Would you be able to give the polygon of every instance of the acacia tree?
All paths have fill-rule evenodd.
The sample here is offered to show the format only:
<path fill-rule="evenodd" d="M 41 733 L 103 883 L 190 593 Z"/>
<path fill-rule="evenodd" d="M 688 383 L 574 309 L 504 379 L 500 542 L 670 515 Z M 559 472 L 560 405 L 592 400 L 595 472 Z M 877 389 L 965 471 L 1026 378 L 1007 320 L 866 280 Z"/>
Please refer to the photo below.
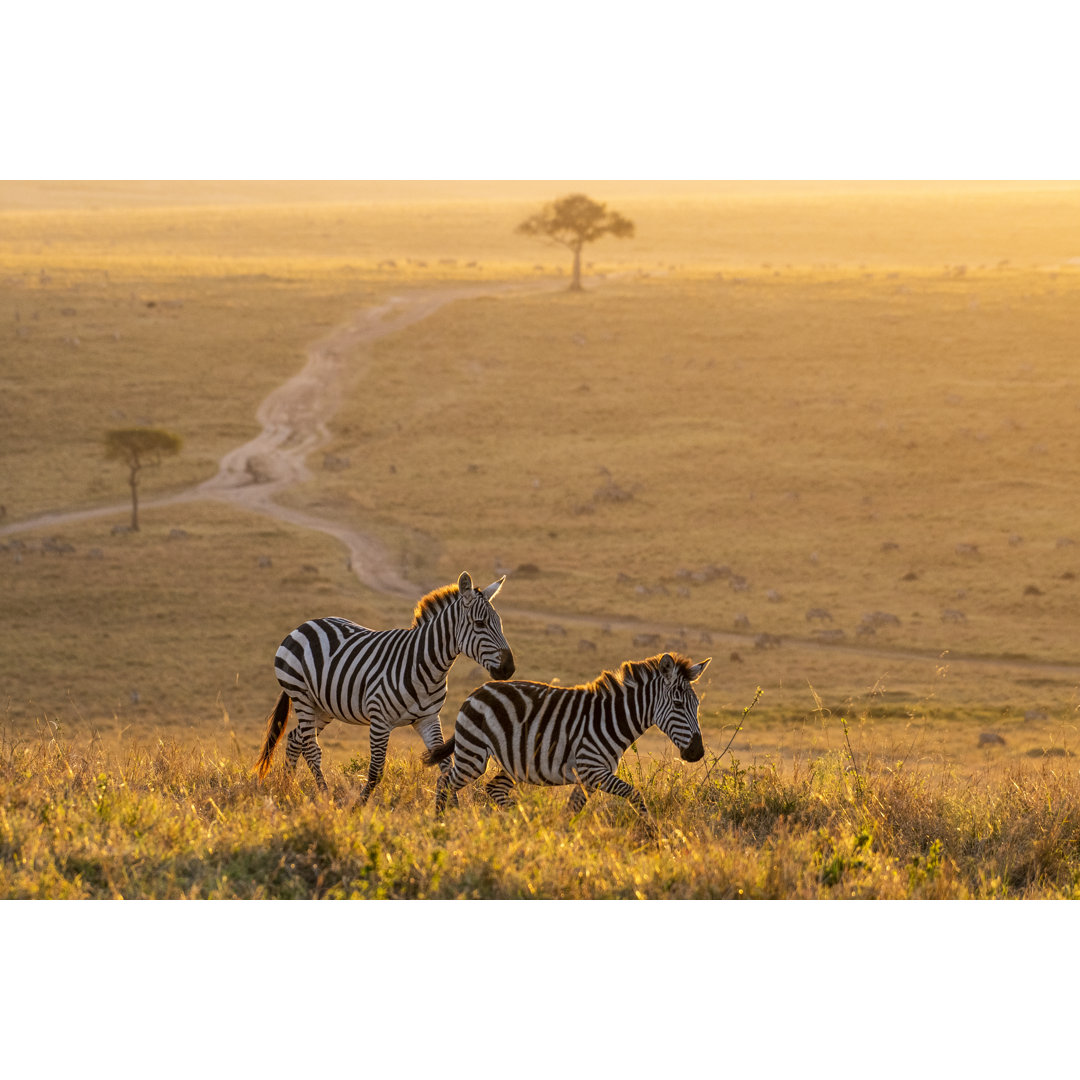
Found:
<path fill-rule="evenodd" d="M 633 222 L 583 194 L 571 194 L 545 204 L 540 211 L 519 224 L 516 231 L 524 235 L 545 237 L 568 248 L 573 253 L 573 272 L 569 290 L 581 290 L 581 249 L 587 243 L 592 243 L 606 235 L 622 238 L 633 237 L 635 228 Z"/>
<path fill-rule="evenodd" d="M 139 532 L 138 511 L 138 496 L 139 474 L 143 468 L 159 466 L 163 456 L 178 454 L 182 444 L 181 438 L 173 433 L 159 429 L 147 428 L 110 429 L 105 436 L 106 459 L 120 461 L 129 468 L 129 482 L 132 498 L 132 512 L 131 529 Z"/>

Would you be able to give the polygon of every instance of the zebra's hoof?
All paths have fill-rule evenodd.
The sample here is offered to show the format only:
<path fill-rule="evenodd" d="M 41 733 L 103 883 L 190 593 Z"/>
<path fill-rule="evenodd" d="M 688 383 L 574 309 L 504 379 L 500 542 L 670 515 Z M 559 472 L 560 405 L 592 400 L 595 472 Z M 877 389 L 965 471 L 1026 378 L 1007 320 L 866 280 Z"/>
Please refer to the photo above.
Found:
<path fill-rule="evenodd" d="M 658 827 L 651 821 L 645 819 L 641 819 L 638 824 L 637 833 L 644 841 L 650 843 L 659 841 L 660 837 L 660 833 Z"/>

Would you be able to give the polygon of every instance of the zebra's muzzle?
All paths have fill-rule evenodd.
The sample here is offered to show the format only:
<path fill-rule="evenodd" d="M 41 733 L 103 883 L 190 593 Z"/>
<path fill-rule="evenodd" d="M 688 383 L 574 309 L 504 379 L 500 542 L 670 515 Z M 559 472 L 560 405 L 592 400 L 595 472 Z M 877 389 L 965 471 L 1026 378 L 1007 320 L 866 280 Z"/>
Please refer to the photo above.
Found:
<path fill-rule="evenodd" d="M 701 760 L 704 755 L 704 750 L 703 741 L 700 733 L 696 733 L 687 748 L 680 751 L 682 759 L 691 762 L 695 762 Z"/>
<path fill-rule="evenodd" d="M 512 652 L 508 649 L 501 652 L 498 664 L 487 669 L 491 677 L 496 680 L 503 680 L 511 678 L 515 672 L 516 668 Z"/>

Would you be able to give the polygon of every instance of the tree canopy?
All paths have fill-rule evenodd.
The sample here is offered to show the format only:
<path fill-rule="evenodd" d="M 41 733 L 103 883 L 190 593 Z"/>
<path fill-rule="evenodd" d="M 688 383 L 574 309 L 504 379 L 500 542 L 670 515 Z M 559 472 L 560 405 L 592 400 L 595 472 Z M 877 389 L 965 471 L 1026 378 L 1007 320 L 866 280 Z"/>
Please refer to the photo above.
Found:
<path fill-rule="evenodd" d="M 516 231 L 524 235 L 547 238 L 568 248 L 574 256 L 571 290 L 580 290 L 580 252 L 585 244 L 594 242 L 606 235 L 622 238 L 634 237 L 635 227 L 633 222 L 617 212 L 608 209 L 605 203 L 598 202 L 583 194 L 571 194 L 545 204 L 542 209 L 519 224 Z"/>
<path fill-rule="evenodd" d="M 106 457 L 110 460 L 120 460 L 127 464 L 140 462 L 144 465 L 158 464 L 162 455 L 170 455 L 178 453 L 182 445 L 182 438 L 172 433 L 161 429 L 147 428 L 110 429 L 105 436 Z"/>

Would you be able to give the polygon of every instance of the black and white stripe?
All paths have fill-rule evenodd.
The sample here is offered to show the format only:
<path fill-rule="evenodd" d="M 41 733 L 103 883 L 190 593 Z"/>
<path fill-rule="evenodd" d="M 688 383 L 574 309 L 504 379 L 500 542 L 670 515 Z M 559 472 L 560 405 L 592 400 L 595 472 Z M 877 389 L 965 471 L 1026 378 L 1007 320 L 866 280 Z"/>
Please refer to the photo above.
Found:
<path fill-rule="evenodd" d="M 454 766 L 440 775 L 436 791 L 436 814 L 442 814 L 448 797 L 483 774 L 491 757 L 501 769 L 485 787 L 499 805 L 509 805 L 515 782 L 543 785 L 575 785 L 569 804 L 575 813 L 594 789 L 626 797 L 644 817 L 646 805 L 637 789 L 614 774 L 622 755 L 642 733 L 655 723 L 673 742 L 684 760 L 699 761 L 705 753 L 697 717 L 698 698 L 691 684 L 701 676 L 710 659 L 695 664 L 679 655 L 663 654 L 641 661 L 624 663 L 618 673 L 604 672 L 588 686 L 569 687 L 526 681 L 487 683 L 472 692 L 460 708 L 453 737 L 442 747 L 424 754 L 425 764 L 445 763 L 453 754 Z"/>
<path fill-rule="evenodd" d="M 268 721 L 266 736 L 256 769 L 261 779 L 268 771 L 273 750 L 286 728 L 290 700 L 298 722 L 287 739 L 286 762 L 291 769 L 302 753 L 321 790 L 328 788 L 321 768 L 320 733 L 333 717 L 348 723 L 370 725 L 371 761 L 360 801 L 366 800 L 383 775 L 389 733 L 396 727 L 413 724 L 430 753 L 444 744 L 439 714 L 445 699 L 447 674 L 457 655 L 465 654 L 498 680 L 514 675 L 514 657 L 502 632 L 501 621 L 491 602 L 506 578 L 502 578 L 481 591 L 474 588 L 469 573 L 462 573 L 458 582 L 428 594 L 417 604 L 411 628 L 375 631 L 338 617 L 311 620 L 294 629 L 277 648 L 274 670 L 283 692 Z"/>

